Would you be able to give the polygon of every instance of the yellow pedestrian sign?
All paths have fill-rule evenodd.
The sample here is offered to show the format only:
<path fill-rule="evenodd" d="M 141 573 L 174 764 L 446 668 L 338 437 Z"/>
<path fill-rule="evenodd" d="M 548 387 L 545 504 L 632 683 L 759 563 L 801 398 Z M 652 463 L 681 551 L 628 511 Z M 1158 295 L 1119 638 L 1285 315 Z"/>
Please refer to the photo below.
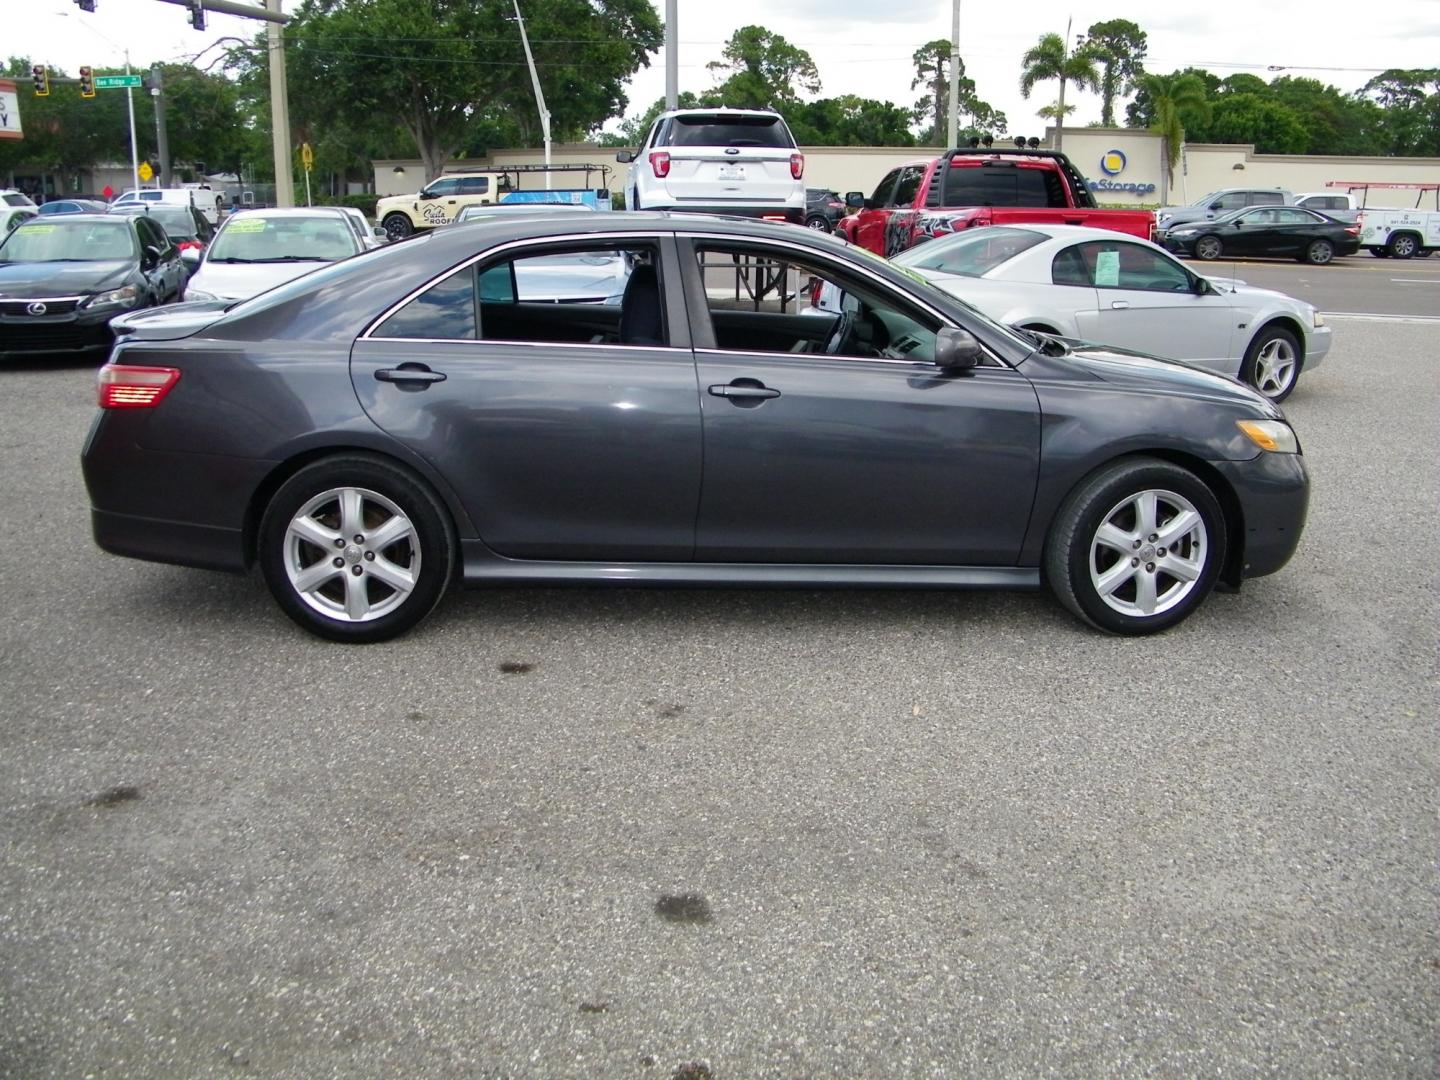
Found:
<path fill-rule="evenodd" d="M 138 177 L 143 182 L 149 182 L 155 175 L 151 166 L 148 161 L 141 162 L 138 168 Z"/>
<path fill-rule="evenodd" d="M 302 164 L 306 171 L 312 170 L 314 163 L 314 156 L 312 148 L 309 143 L 302 143 L 301 150 L 301 158 Z"/>

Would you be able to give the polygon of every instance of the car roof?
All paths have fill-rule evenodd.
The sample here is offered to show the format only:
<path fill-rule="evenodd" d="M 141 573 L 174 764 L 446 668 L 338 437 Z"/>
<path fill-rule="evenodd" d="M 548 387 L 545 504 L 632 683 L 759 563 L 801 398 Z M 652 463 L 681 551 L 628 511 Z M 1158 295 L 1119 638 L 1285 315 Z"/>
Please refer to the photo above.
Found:
<path fill-rule="evenodd" d="M 722 105 L 708 108 L 700 107 L 672 110 L 660 113 L 660 118 L 668 118 L 688 116 L 727 115 L 762 116 L 780 118 L 780 114 L 774 110 L 739 108 Z"/>

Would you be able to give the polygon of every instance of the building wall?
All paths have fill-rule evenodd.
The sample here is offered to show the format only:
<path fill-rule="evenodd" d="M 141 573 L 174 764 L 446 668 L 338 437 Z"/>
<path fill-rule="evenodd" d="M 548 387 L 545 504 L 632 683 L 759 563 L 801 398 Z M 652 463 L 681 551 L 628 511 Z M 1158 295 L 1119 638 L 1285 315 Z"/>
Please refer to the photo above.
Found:
<path fill-rule="evenodd" d="M 1245 186 L 1285 187 L 1293 192 L 1326 190 L 1330 181 L 1440 183 L 1440 158 L 1423 158 L 1262 155 L 1247 145 L 1188 144 L 1171 185 L 1165 173 L 1160 136 L 1145 130 L 1119 128 L 1065 129 L 1062 148 L 1090 182 L 1099 203 L 1123 206 L 1186 204 L 1218 188 Z M 806 156 L 806 186 L 870 194 L 884 174 L 901 163 L 935 157 L 939 148 L 801 147 Z M 583 144 L 553 146 L 553 164 L 595 164 L 609 167 L 608 184 L 614 192 L 624 189 L 627 166 L 614 161 L 616 149 Z M 376 192 L 381 195 L 411 193 L 423 186 L 425 174 L 419 159 L 374 161 Z M 451 162 L 446 171 L 542 163 L 543 151 L 536 149 L 495 150 L 488 158 Z M 1376 189 L 1368 192 L 1367 205 L 1380 207 L 1413 207 L 1417 192 Z M 569 178 L 556 177 L 555 187 L 585 187 L 582 173 Z M 597 172 L 590 181 L 594 187 L 605 183 Z M 1433 209 L 1434 194 L 1425 196 Z M 1053 129 L 1046 132 L 1048 146 Z"/>

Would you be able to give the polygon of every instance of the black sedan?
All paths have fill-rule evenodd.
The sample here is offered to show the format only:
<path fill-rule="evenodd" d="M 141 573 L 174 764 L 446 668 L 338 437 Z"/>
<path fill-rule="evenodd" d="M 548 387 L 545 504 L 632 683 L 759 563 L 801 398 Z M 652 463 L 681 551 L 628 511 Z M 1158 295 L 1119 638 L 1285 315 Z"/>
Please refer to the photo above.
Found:
<path fill-rule="evenodd" d="M 113 341 L 109 323 L 117 314 L 177 299 L 186 274 L 177 250 L 160 227 L 147 219 L 90 214 L 71 214 L 31 219 L 0 242 L 0 360 L 29 356 L 80 356 L 109 349 Z"/>
<path fill-rule="evenodd" d="M 637 213 L 552 216 L 436 231 L 327 266 L 247 301 L 182 305 L 118 319 L 116 351 L 99 376 L 100 409 L 82 455 L 96 541 L 113 554 L 240 572 L 256 561 L 280 606 L 296 623 L 328 639 L 382 641 L 422 620 L 456 578 L 469 585 L 622 584 L 961 588 L 1049 586 L 1074 614 L 1105 631 L 1140 635 L 1173 626 L 1194 611 L 1215 584 L 1276 572 L 1293 554 L 1305 520 L 1309 479 L 1296 437 L 1277 406 L 1233 380 L 1172 362 L 1011 331 L 899 269 L 813 231 L 711 217 Z M 836 311 L 737 300 L 736 274 L 786 281 L 790 297 L 814 281 L 835 286 Z M 548 283 L 569 289 L 579 266 L 607 275 L 618 261 L 626 267 L 620 302 L 558 302 Z"/>
<path fill-rule="evenodd" d="M 1311 210 L 1289 206 L 1258 206 L 1241 209 L 1210 220 L 1182 224 L 1161 233 L 1157 240 L 1170 251 L 1208 261 L 1227 256 L 1286 256 L 1317 265 L 1328 264 L 1336 257 L 1355 253 L 1359 248 L 1359 226 L 1343 222 Z"/>

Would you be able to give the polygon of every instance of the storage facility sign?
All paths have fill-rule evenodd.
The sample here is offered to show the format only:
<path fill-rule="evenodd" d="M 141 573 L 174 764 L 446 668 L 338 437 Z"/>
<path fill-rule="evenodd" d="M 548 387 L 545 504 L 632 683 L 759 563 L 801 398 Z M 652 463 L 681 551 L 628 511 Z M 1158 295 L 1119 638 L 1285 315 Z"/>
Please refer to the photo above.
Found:
<path fill-rule="evenodd" d="M 23 138 L 19 109 L 19 103 L 16 83 L 12 80 L 0 80 L 0 139 L 19 139 Z"/>

